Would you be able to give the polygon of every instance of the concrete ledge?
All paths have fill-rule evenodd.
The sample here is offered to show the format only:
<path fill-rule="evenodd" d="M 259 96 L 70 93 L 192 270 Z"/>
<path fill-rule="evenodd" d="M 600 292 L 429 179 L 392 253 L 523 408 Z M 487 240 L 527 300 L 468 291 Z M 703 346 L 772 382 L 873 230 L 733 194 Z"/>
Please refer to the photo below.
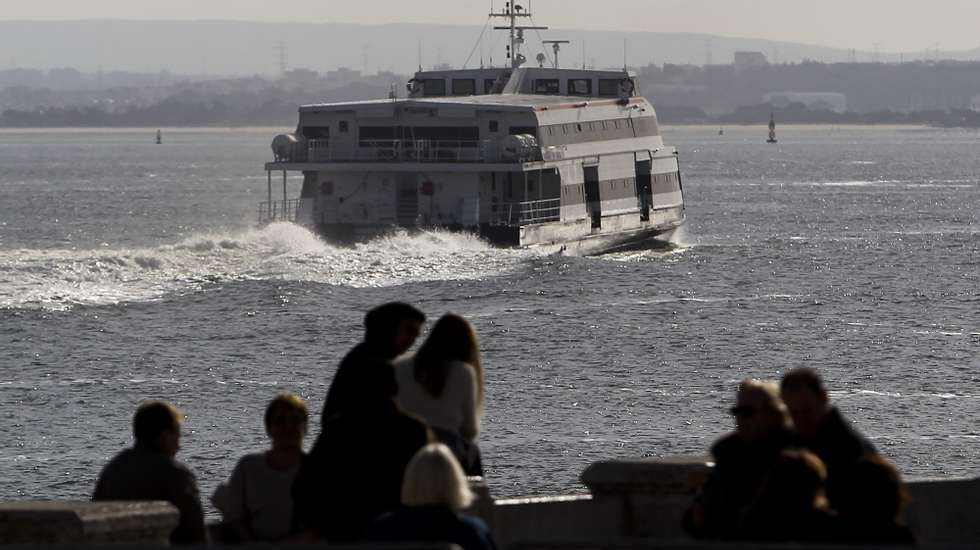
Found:
<path fill-rule="evenodd" d="M 5 544 L 36 544 L 69 543 L 80 544 L 129 543 L 159 545 L 169 545 L 169 535 L 179 522 L 178 510 L 171 503 L 161 501 L 147 502 L 38 501 L 0 502 L 0 540 Z"/>
<path fill-rule="evenodd" d="M 915 534 L 920 544 L 971 544 L 975 547 L 980 544 L 980 478 L 968 479 L 922 480 L 911 481 L 907 484 L 911 502 L 905 514 L 906 524 Z"/>

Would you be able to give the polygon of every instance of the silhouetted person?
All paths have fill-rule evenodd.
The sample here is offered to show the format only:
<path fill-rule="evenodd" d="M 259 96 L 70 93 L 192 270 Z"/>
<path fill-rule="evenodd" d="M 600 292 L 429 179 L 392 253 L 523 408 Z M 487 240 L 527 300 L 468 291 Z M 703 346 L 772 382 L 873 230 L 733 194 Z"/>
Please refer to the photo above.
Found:
<path fill-rule="evenodd" d="M 332 543 L 351 542 L 362 536 L 370 522 L 379 515 L 398 506 L 405 467 L 417 451 L 433 439 L 428 428 L 421 420 L 401 412 L 393 400 L 396 387 L 392 365 L 377 359 L 375 363 L 362 363 L 351 369 L 344 387 L 350 399 L 339 412 L 328 417 L 312 450 L 304 460 L 293 486 L 294 518 L 297 528 L 313 538 L 322 539 Z"/>
<path fill-rule="evenodd" d="M 324 405 L 320 421 L 324 424 L 329 416 L 340 411 L 357 398 L 354 391 L 348 388 L 353 372 L 359 369 L 370 368 L 374 365 L 389 363 L 395 358 L 408 350 L 417 338 L 425 321 L 425 314 L 408 304 L 393 302 L 376 307 L 367 313 L 364 320 L 365 328 L 364 340 L 353 348 L 342 360 L 332 380 Z M 394 394 L 396 390 L 392 388 L 390 393 Z"/>
<path fill-rule="evenodd" d="M 292 517 L 293 505 L 291 490 L 303 457 L 302 445 L 308 424 L 308 411 L 304 400 L 296 394 L 282 394 L 275 397 L 266 408 L 264 419 L 265 430 L 271 441 L 271 448 L 264 452 L 249 454 L 239 460 L 227 485 L 222 485 L 212 502 L 222 512 L 225 530 L 231 541 L 244 542 L 261 541 L 270 542 L 283 540 L 293 535 Z"/>
<path fill-rule="evenodd" d="M 104 467 L 97 482 L 93 497 L 95 501 L 128 500 L 152 501 L 157 500 L 168 501 L 178 509 L 180 516 L 179 523 L 170 536 L 171 543 L 178 544 L 203 543 L 207 541 L 203 511 L 195 478 L 189 469 L 174 459 L 180 447 L 182 414 L 175 406 L 163 401 L 153 401 L 140 404 L 133 418 L 134 446 L 119 453 Z"/>
<path fill-rule="evenodd" d="M 828 392 L 822 380 L 814 370 L 805 368 L 788 371 L 781 383 L 781 395 L 788 408 L 798 435 L 798 444 L 816 454 L 827 467 L 827 493 L 831 507 L 836 509 L 837 478 L 867 454 L 876 452 L 874 446 L 850 424 L 830 402 Z"/>
<path fill-rule="evenodd" d="M 825 494 L 826 468 L 815 454 L 805 450 L 785 450 L 780 456 L 769 472 L 754 504 L 750 507 L 742 524 L 740 539 L 755 541 L 784 541 L 811 542 L 834 541 L 836 520 L 829 508 Z"/>
<path fill-rule="evenodd" d="M 483 376 L 478 339 L 472 324 L 459 315 L 447 314 L 438 320 L 415 356 L 398 362 L 395 369 L 398 386 L 397 402 L 404 411 L 418 416 L 429 424 L 437 438 L 451 448 L 467 475 L 483 476 L 482 463 L 476 440 L 479 430 L 483 406 Z"/>
<path fill-rule="evenodd" d="M 450 449 L 442 443 L 428 445 L 417 453 L 407 467 L 401 491 L 402 507 L 375 520 L 368 529 L 367 540 L 374 542 L 397 543 L 449 543 L 458 545 L 464 550 L 495 550 L 496 546 L 486 525 L 478 518 L 460 513 L 470 505 L 474 498 L 461 467 Z"/>
<path fill-rule="evenodd" d="M 778 386 L 770 381 L 746 380 L 739 384 L 735 405 L 730 409 L 736 424 L 735 432 L 723 437 L 713 445 L 711 450 L 715 466 L 700 493 L 685 515 L 684 527 L 692 536 L 708 539 L 734 539 L 737 535 L 740 521 L 757 496 L 769 471 L 784 450 L 792 445 L 793 436 L 790 430 L 790 419 L 786 407 L 780 399 Z"/>
<path fill-rule="evenodd" d="M 915 544 L 915 538 L 911 531 L 901 523 L 900 518 L 908 501 L 908 495 L 899 473 L 893 464 L 880 454 L 870 454 L 847 470 L 838 484 L 837 510 L 840 519 L 839 542 L 865 544 Z"/>

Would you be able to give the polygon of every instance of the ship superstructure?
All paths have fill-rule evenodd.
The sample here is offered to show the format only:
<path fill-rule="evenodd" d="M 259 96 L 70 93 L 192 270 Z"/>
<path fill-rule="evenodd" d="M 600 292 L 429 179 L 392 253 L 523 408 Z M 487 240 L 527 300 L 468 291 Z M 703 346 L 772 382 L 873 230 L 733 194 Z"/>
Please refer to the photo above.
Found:
<path fill-rule="evenodd" d="M 575 253 L 593 253 L 668 233 L 684 221 L 684 203 L 676 149 L 664 145 L 653 106 L 638 93 L 634 74 L 626 70 L 611 71 L 524 66 L 523 29 L 515 21 L 529 14 L 509 5 L 500 15 L 511 19 L 510 67 L 417 72 L 408 85 L 408 98 L 302 106 L 296 131 L 273 139 L 274 161 L 265 165 L 269 176 L 269 200 L 260 207 L 262 221 L 287 220 L 316 228 L 325 237 L 339 241 L 364 240 L 398 228 L 445 228 L 477 233 L 497 245 L 527 247 L 553 247 Z M 303 172 L 302 192 L 297 200 L 285 196 L 286 172 Z M 283 172 L 283 201 L 272 198 L 272 172 Z"/>

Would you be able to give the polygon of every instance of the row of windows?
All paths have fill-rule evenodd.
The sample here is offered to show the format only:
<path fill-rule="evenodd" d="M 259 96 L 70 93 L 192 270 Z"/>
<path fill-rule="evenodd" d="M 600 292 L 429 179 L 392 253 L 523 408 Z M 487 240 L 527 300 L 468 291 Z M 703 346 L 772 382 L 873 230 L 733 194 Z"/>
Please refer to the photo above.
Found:
<path fill-rule="evenodd" d="M 633 128 L 633 121 L 631 118 L 619 119 L 588 122 L 559 124 L 546 126 L 547 136 L 566 135 L 585 132 L 599 132 L 615 130 L 619 130 L 627 128 Z"/>
<path fill-rule="evenodd" d="M 451 88 L 451 96 L 483 95 L 492 93 L 497 79 L 482 79 L 482 92 L 478 92 L 477 79 L 452 79 Z M 593 80 L 589 78 L 574 78 L 566 80 L 565 95 L 593 97 Z M 612 79 L 598 79 L 598 97 L 618 97 L 623 93 L 624 83 L 623 79 L 616 78 Z M 541 95 L 562 95 L 561 79 L 535 79 L 532 88 L 534 94 Z M 428 97 L 441 97 L 447 95 L 447 79 L 423 79 L 424 95 Z M 632 83 L 627 83 L 625 91 L 631 95 L 633 87 Z"/>
<path fill-rule="evenodd" d="M 302 129 L 302 136 L 308 139 L 328 139 L 330 136 L 330 126 L 304 126 Z M 349 130 L 349 122 L 345 120 L 338 121 L 338 131 L 341 133 L 347 133 Z"/>

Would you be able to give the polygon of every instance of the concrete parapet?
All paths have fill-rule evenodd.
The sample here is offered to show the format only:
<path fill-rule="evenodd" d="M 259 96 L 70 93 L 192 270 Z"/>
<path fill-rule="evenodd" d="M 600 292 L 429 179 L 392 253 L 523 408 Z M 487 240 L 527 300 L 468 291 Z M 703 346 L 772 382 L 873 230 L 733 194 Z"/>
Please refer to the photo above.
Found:
<path fill-rule="evenodd" d="M 582 473 L 582 481 L 591 491 L 597 507 L 616 509 L 620 519 L 618 527 L 612 534 L 623 537 L 656 537 L 662 539 L 684 538 L 681 523 L 682 515 L 710 473 L 712 466 L 703 459 L 695 457 L 682 457 L 660 460 L 613 461 L 593 463 Z"/>
<path fill-rule="evenodd" d="M 921 480 L 908 482 L 908 489 L 911 500 L 905 515 L 906 524 L 912 530 L 920 544 L 980 544 L 980 478 L 967 479 Z"/>
<path fill-rule="evenodd" d="M 20 501 L 16 502 L 0 502 L 0 540 L 5 544 L 41 544 L 64 543 L 87 544 L 122 543 L 157 545 L 169 545 L 169 535 L 178 524 L 179 516 L 177 509 L 170 503 L 161 501 L 144 502 L 38 501 Z"/>
<path fill-rule="evenodd" d="M 617 510 L 613 508 L 597 506 L 591 495 L 512 499 L 496 501 L 494 508 L 494 535 L 499 547 L 505 549 L 517 543 L 528 541 L 547 541 L 553 539 L 569 539 L 605 536 L 613 532 L 619 524 L 620 518 Z"/>

